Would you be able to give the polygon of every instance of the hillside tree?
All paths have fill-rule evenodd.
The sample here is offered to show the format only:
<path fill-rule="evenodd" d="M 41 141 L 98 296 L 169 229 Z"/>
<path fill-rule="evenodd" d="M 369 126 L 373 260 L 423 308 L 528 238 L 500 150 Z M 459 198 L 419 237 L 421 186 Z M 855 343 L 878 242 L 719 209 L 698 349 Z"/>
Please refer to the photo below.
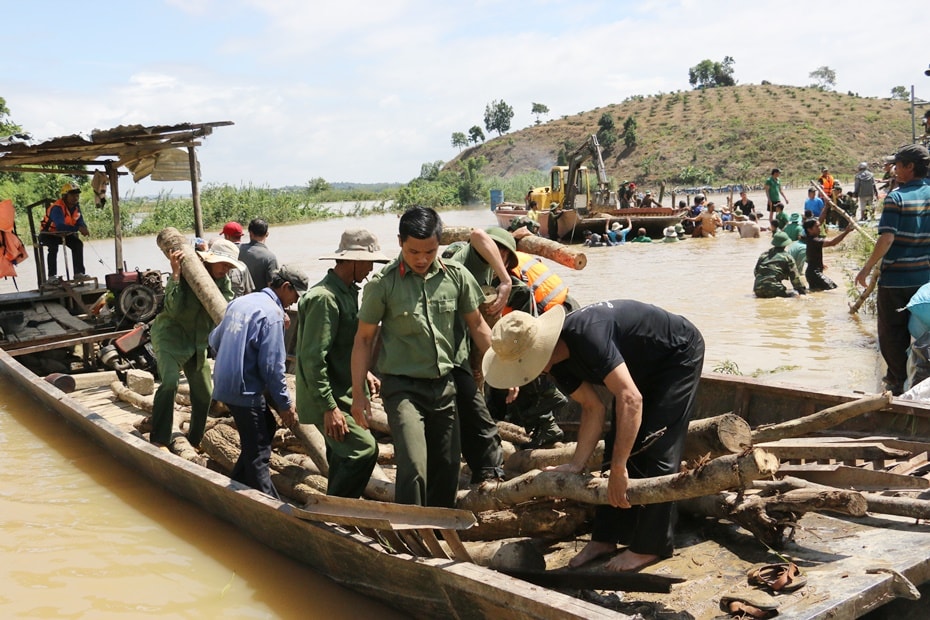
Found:
<path fill-rule="evenodd" d="M 598 122 L 598 128 L 597 136 L 598 142 L 602 148 L 604 154 L 610 155 L 618 138 L 615 128 L 615 123 L 613 117 L 610 113 L 603 113 Z"/>
<path fill-rule="evenodd" d="M 624 121 L 623 132 L 623 136 L 624 142 L 627 148 L 633 148 L 636 146 L 637 138 L 636 131 L 637 127 L 637 123 L 634 117 L 630 116 Z"/>
<path fill-rule="evenodd" d="M 498 101 L 494 100 L 486 106 L 484 117 L 485 127 L 488 131 L 497 131 L 499 136 L 508 131 L 511 126 L 511 121 L 514 115 L 513 108 L 502 100 Z"/>
<path fill-rule="evenodd" d="M 908 101 L 910 98 L 909 92 L 905 86 L 901 85 L 891 88 L 891 99 L 904 101 Z"/>
<path fill-rule="evenodd" d="M 733 86 L 737 83 L 733 76 L 734 71 L 733 67 L 735 60 L 729 56 L 725 56 L 722 62 L 715 62 L 708 59 L 703 60 L 693 67 L 689 68 L 689 83 L 697 89 L 718 87 L 723 86 Z"/>
<path fill-rule="evenodd" d="M 453 132 L 451 139 L 452 146 L 459 148 L 460 153 L 461 150 L 469 145 L 469 140 L 464 132 Z"/>
<path fill-rule="evenodd" d="M 537 125 L 541 124 L 540 116 L 548 114 L 550 110 L 546 105 L 539 103 L 532 103 L 532 108 L 531 113 L 536 115 L 536 119 L 535 124 Z"/>
<path fill-rule="evenodd" d="M 331 187 L 327 181 L 321 177 L 316 177 L 311 179 L 308 183 L 308 191 L 312 194 L 316 194 L 328 191 Z"/>
<path fill-rule="evenodd" d="M 836 84 L 836 72 L 827 66 L 822 66 L 809 73 L 809 77 L 815 81 L 811 86 L 825 91 L 832 90 Z"/>
<path fill-rule="evenodd" d="M 485 140 L 485 136 L 480 126 L 475 125 L 470 128 L 469 133 L 469 139 L 473 144 L 477 145 L 479 140 L 483 143 Z"/>

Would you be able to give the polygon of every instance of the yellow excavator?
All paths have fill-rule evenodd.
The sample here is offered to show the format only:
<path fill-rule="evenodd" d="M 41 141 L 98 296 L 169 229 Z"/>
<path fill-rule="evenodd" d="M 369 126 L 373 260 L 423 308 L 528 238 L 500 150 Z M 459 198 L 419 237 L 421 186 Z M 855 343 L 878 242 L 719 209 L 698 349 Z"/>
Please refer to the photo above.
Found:
<path fill-rule="evenodd" d="M 609 184 L 602 157 L 600 147 L 596 135 L 592 135 L 568 157 L 568 165 L 552 167 L 550 173 L 550 185 L 546 187 L 534 188 L 529 192 L 528 201 L 536 201 L 538 211 L 543 211 L 556 207 L 565 210 L 573 210 L 583 216 L 599 210 L 617 209 L 616 195 L 610 191 Z M 590 159 L 594 165 L 593 171 L 582 164 Z M 596 187 L 592 190 L 592 171 L 596 176 Z"/>

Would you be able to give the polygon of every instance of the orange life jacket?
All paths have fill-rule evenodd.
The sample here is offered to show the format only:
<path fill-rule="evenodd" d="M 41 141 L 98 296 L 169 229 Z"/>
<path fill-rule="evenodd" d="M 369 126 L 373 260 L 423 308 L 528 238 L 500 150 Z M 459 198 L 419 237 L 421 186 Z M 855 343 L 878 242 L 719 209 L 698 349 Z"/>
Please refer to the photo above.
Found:
<path fill-rule="evenodd" d="M 49 205 L 46 214 L 41 221 L 40 230 L 44 232 L 56 232 L 55 224 L 50 215 L 54 208 L 59 207 L 64 215 L 65 226 L 75 230 L 77 229 L 81 216 L 79 205 L 76 205 L 72 213 L 66 206 L 62 198 Z"/>
<path fill-rule="evenodd" d="M 829 174 L 820 176 L 821 185 L 825 193 L 832 198 L 832 193 L 835 182 L 834 178 Z"/>
<path fill-rule="evenodd" d="M 526 282 L 532 293 L 539 312 L 547 311 L 553 307 L 564 303 L 568 295 L 568 286 L 537 257 L 519 251 L 515 253 L 518 259 L 517 265 L 511 272 L 521 280 Z"/>

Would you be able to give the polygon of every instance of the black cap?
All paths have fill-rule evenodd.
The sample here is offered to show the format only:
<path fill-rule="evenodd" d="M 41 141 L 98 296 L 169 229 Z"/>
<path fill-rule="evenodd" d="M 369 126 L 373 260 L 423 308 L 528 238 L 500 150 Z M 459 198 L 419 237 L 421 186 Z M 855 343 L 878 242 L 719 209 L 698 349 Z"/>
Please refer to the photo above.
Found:
<path fill-rule="evenodd" d="M 894 162 L 911 163 L 920 164 L 923 168 L 930 167 L 930 153 L 927 148 L 919 144 L 911 144 L 903 147 L 894 155 Z"/>

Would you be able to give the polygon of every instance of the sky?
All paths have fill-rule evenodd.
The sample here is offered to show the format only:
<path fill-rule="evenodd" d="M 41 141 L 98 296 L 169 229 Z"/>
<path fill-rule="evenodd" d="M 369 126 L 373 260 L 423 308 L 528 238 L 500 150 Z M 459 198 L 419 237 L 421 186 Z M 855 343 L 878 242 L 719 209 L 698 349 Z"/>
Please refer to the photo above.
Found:
<path fill-rule="evenodd" d="M 511 132 L 533 125 L 532 103 L 548 106 L 550 120 L 621 102 L 627 97 L 689 90 L 688 69 L 706 58 L 718 62 L 731 55 L 737 83 L 811 85 L 810 72 L 824 65 L 836 71 L 836 91 L 887 98 L 893 86 L 915 87 L 917 98 L 930 99 L 930 47 L 914 27 L 927 17 L 926 2 L 905 0 L 886 5 L 854 0 L 838 3 L 789 0 L 745 2 L 714 0 L 457 0 L 451 3 L 428 0 L 141 0 L 77 4 L 70 0 L 2 0 L 5 52 L 0 63 L 0 91 L 11 117 L 37 140 L 129 124 L 145 125 L 231 121 L 236 125 L 218 128 L 198 151 L 204 183 L 274 187 L 305 185 L 314 177 L 333 182 L 407 182 L 419 175 L 422 163 L 452 160 L 459 150 L 451 145 L 451 133 L 482 126 L 485 106 L 500 99 L 514 108 Z M 122 193 L 147 194 L 189 188 L 188 184 L 121 183 Z"/>

